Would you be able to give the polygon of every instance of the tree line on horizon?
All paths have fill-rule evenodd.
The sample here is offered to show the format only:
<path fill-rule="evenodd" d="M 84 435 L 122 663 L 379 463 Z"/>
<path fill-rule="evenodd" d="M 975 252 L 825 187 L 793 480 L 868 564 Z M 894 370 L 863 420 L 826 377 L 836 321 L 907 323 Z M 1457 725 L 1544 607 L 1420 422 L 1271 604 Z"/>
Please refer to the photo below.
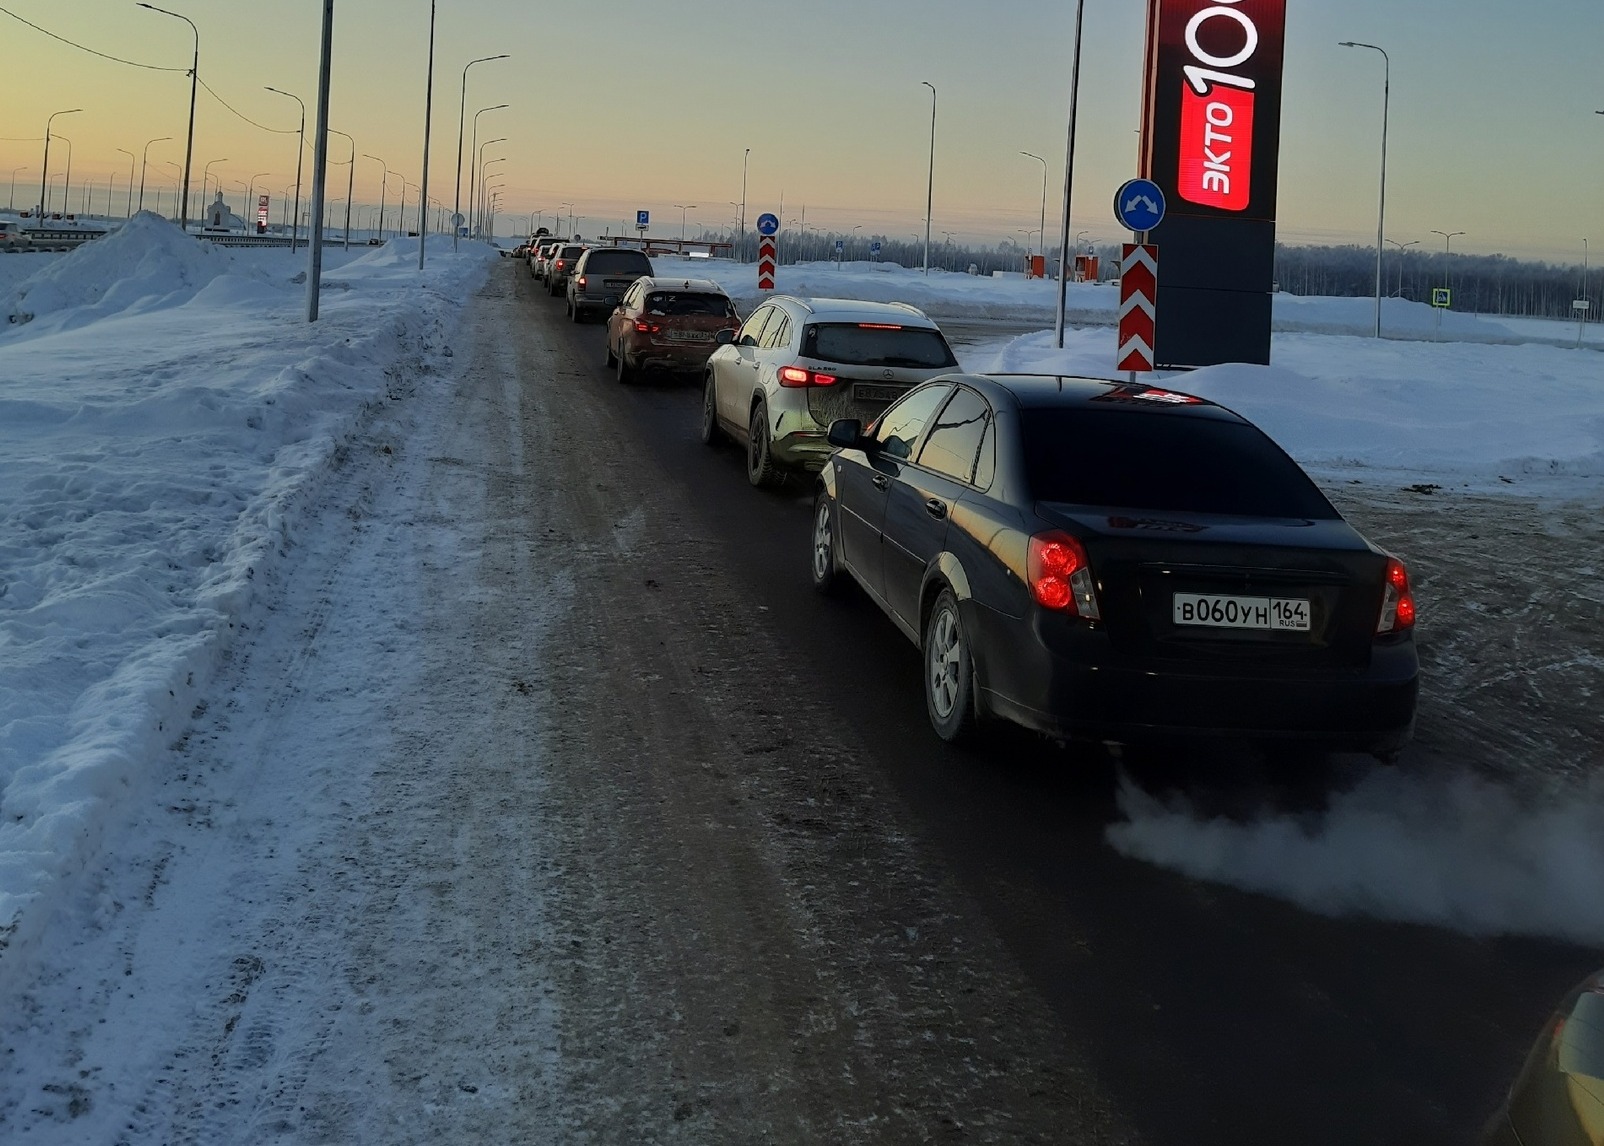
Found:
<path fill-rule="evenodd" d="M 1584 274 L 1580 266 L 1519 259 L 1500 254 L 1480 255 L 1389 248 L 1383 259 L 1383 294 L 1430 305 L 1435 288 L 1449 288 L 1452 310 L 1469 313 L 1560 319 L 1576 319 L 1573 300 L 1589 300 L 1589 321 L 1604 320 L 1604 269 Z M 1277 244 L 1275 270 L 1277 290 L 1295 295 L 1333 297 L 1375 297 L 1375 247 Z M 781 264 L 827 261 L 837 258 L 836 241 L 844 243 L 840 257 L 849 262 L 871 260 L 870 243 L 881 242 L 880 261 L 915 268 L 923 266 L 924 239 L 819 231 L 782 233 L 778 251 Z M 931 243 L 931 267 L 961 273 L 973 267 L 978 275 L 1023 271 L 1027 247 L 1010 239 L 991 246 L 953 243 L 938 235 Z M 1104 242 L 1087 249 L 1099 257 L 1100 280 L 1118 279 L 1120 246 Z M 753 234 L 738 244 L 737 254 L 746 262 L 756 261 L 757 239 Z M 730 232 L 702 231 L 699 240 L 729 243 L 735 238 Z M 1056 246 L 1047 252 L 1048 273 L 1055 276 L 1059 252 Z"/>

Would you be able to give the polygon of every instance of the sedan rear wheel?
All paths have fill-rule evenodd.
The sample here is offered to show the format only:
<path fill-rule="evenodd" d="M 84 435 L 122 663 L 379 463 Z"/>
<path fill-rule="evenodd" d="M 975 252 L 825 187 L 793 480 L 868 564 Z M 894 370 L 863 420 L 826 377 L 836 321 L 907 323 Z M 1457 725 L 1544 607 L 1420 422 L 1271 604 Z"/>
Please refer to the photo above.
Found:
<path fill-rule="evenodd" d="M 624 349 L 621 345 L 617 357 L 616 355 L 615 368 L 616 379 L 619 383 L 625 385 L 633 384 L 636 379 L 636 370 L 630 365 Z"/>
<path fill-rule="evenodd" d="M 950 589 L 944 589 L 938 598 L 926 623 L 924 636 L 925 694 L 928 715 L 933 729 L 945 742 L 956 743 L 972 739 L 978 724 L 975 709 L 972 657 L 955 596 Z"/>
<path fill-rule="evenodd" d="M 612 368 L 616 367 L 617 361 L 617 356 L 614 352 L 610 338 L 606 343 L 606 357 L 605 364 L 608 368 Z"/>
<path fill-rule="evenodd" d="M 785 474 L 775 462 L 772 455 L 772 445 L 767 423 L 766 407 L 760 405 L 754 409 L 749 425 L 748 460 L 748 474 L 750 485 L 760 488 L 781 486 L 785 480 Z"/>
<path fill-rule="evenodd" d="M 832 595 L 840 588 L 840 576 L 836 561 L 833 523 L 834 517 L 833 502 L 828 493 L 821 489 L 815 498 L 813 543 L 811 569 L 813 589 L 824 597 Z"/>

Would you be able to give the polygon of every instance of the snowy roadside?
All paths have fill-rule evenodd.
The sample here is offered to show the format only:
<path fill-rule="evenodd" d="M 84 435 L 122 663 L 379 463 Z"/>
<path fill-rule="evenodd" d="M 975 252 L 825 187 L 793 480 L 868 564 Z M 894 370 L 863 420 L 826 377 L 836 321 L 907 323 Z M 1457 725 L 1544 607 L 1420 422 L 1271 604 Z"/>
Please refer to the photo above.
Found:
<path fill-rule="evenodd" d="M 142 215 L 117 235 L 47 263 L 0 295 L 0 310 L 32 317 L 0 332 L 0 825 L 0 989 L 49 923 L 62 882 L 96 856 L 108 821 L 150 782 L 147 771 L 181 731 L 256 597 L 258 578 L 279 559 L 317 488 L 366 414 L 392 397 L 392 377 L 429 371 L 450 353 L 444 344 L 463 303 L 482 282 L 493 253 L 476 245 L 457 258 L 437 249 L 420 285 L 414 244 L 392 244 L 346 261 L 332 251 L 318 325 L 303 322 L 304 289 L 285 273 L 285 260 L 202 248 L 159 219 Z"/>
<path fill-rule="evenodd" d="M 1318 479 L 1328 484 L 1372 484 L 1518 494 L 1555 500 L 1596 499 L 1604 488 L 1604 355 L 1543 345 L 1515 346 L 1393 341 L 1351 336 L 1284 333 L 1274 336 L 1272 367 L 1227 365 L 1167 376 L 1167 384 L 1235 409 L 1265 430 Z M 965 368 L 979 372 L 1076 374 L 1117 379 L 1113 333 L 1105 329 L 1068 330 L 1063 351 L 1049 331 L 967 348 L 960 356 Z"/>

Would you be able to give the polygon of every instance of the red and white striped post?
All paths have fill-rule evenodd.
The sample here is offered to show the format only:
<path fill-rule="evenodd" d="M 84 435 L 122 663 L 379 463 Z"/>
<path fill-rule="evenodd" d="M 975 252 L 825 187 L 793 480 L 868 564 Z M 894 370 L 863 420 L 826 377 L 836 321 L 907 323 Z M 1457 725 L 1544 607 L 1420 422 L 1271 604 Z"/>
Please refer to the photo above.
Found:
<path fill-rule="evenodd" d="M 762 236 L 759 241 L 757 265 L 759 290 L 770 291 L 775 290 L 775 284 L 777 265 L 777 242 L 774 236 Z"/>
<path fill-rule="evenodd" d="M 1150 244 L 1124 244 L 1121 266 L 1121 295 L 1119 315 L 1117 369 L 1134 373 L 1155 371 L 1156 307 L 1158 263 L 1158 247 Z"/>

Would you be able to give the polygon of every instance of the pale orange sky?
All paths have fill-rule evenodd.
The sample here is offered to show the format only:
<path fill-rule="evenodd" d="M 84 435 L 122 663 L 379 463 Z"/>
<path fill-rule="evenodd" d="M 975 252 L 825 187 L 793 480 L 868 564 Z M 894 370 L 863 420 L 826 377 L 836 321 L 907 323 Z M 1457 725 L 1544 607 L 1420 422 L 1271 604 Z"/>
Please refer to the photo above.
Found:
<path fill-rule="evenodd" d="M 909 236 L 922 232 L 930 108 L 926 78 L 940 89 L 934 228 L 977 243 L 1013 239 L 1039 223 L 1043 170 L 1021 150 L 1048 158 L 1048 231 L 1056 243 L 1073 9 L 1068 0 L 654 0 L 535 5 L 519 0 L 446 0 L 440 5 L 431 196 L 451 204 L 463 63 L 477 55 L 512 54 L 471 71 L 467 110 L 507 102 L 513 107 L 481 117 L 481 139 L 504 135 L 503 192 L 512 217 L 571 201 L 588 234 L 650 208 L 656 233 L 678 234 L 683 203 L 692 226 L 728 227 L 739 209 L 743 150 L 752 148 L 747 215 L 780 208 L 816 227 Z M 1290 0 L 1279 235 L 1284 242 L 1374 242 L 1381 110 L 1381 58 L 1336 46 L 1349 38 L 1385 45 L 1393 59 L 1388 237 L 1436 244 L 1431 229 L 1467 231 L 1453 249 L 1577 261 L 1583 235 L 1604 244 L 1604 116 L 1598 50 L 1604 43 L 1604 6 L 1593 0 Z M 130 68 L 66 47 L 1 14 L 0 179 L 16 172 L 18 206 L 37 199 L 42 130 L 52 110 L 83 107 L 55 125 L 73 144 L 73 184 L 95 179 L 98 211 L 115 172 L 121 213 L 131 152 L 158 135 L 178 138 L 153 147 L 149 193 L 182 157 L 190 88 L 185 76 Z M 337 0 L 332 123 L 415 185 L 421 168 L 428 0 Z M 295 128 L 295 102 L 262 90 L 272 84 L 314 101 L 319 4 L 312 0 L 170 0 L 201 28 L 201 77 L 240 112 L 270 127 Z M 1074 227 L 1105 241 L 1119 236 L 1107 204 L 1115 187 L 1134 172 L 1144 6 L 1132 0 L 1088 0 Z M 124 0 L 3 0 L 9 11 L 101 51 L 154 65 L 188 66 L 190 28 Z M 237 118 L 203 90 L 197 117 L 194 184 L 209 161 L 235 203 L 252 180 L 280 196 L 295 179 L 294 137 L 262 131 Z M 381 166 L 358 157 L 357 202 L 377 204 Z M 331 167 L 330 197 L 344 196 L 347 169 Z M 58 143 L 51 170 L 64 170 L 65 150 Z"/>

